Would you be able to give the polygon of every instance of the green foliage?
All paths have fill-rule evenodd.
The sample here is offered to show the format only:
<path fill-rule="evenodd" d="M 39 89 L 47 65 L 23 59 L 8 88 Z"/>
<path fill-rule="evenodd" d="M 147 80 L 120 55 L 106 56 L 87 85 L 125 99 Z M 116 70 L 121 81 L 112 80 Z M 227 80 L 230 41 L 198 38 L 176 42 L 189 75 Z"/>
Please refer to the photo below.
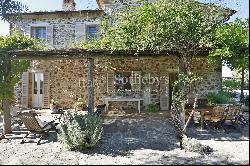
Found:
<path fill-rule="evenodd" d="M 240 81 L 234 80 L 223 80 L 222 83 L 224 92 L 225 91 L 231 93 L 233 93 L 233 90 L 236 90 L 240 88 Z"/>
<path fill-rule="evenodd" d="M 243 71 L 248 68 L 249 64 L 249 18 L 246 19 L 238 20 L 235 21 L 220 27 L 216 30 L 215 34 L 211 41 L 213 49 L 212 50 L 209 55 L 210 62 L 215 63 L 221 63 L 221 61 L 232 69 L 239 69 Z M 242 79 L 241 82 L 241 88 L 243 91 L 244 87 L 244 79 Z M 241 94 L 241 97 L 243 97 L 243 94 Z M 244 78 L 243 75 L 242 78 Z"/>
<path fill-rule="evenodd" d="M 13 91 L 14 93 L 13 88 L 20 78 L 21 74 L 30 66 L 30 62 L 25 60 L 11 60 L 11 58 L 7 52 L 11 50 L 20 49 L 31 49 L 35 50 L 43 48 L 42 44 L 37 40 L 24 35 L 20 34 L 17 32 L 13 31 L 12 35 L 10 36 L 0 36 L 0 76 L 1 74 L 0 81 L 0 100 L 7 99 L 12 99 L 14 96 Z M 12 71 L 8 73 L 10 71 L 5 69 L 8 68 Z"/>
<path fill-rule="evenodd" d="M 101 138 L 101 137 L 103 130 L 102 123 L 102 119 L 98 115 L 92 114 L 88 114 L 84 115 L 75 113 L 73 114 L 69 112 L 68 112 L 63 115 L 63 116 L 61 124 L 61 128 L 59 134 L 59 139 L 68 149 L 73 150 L 83 150 L 87 148 L 90 148 L 96 145 Z"/>
<path fill-rule="evenodd" d="M 249 66 L 248 68 L 244 70 L 244 78 L 245 76 L 244 81 L 244 85 L 243 90 L 248 90 L 249 88 Z M 237 79 L 238 77 L 238 79 L 242 77 L 242 70 L 236 70 L 238 69 L 234 70 L 236 69 L 232 70 L 232 78 L 233 78 Z"/>
<path fill-rule="evenodd" d="M 0 3 L 0 19 L 7 20 L 9 20 L 8 15 L 9 14 L 14 14 L 12 13 L 16 14 L 21 12 L 22 11 L 26 11 L 28 9 L 27 6 L 23 5 L 21 2 L 14 0 L 1 0 Z"/>
<path fill-rule="evenodd" d="M 209 92 L 207 96 L 209 106 L 210 105 L 223 104 L 227 104 L 234 103 L 234 101 L 229 93 L 221 91 L 217 93 L 213 92 Z"/>
<path fill-rule="evenodd" d="M 18 31 L 14 30 L 13 30 L 10 36 L 0 36 L 0 49 L 3 50 L 9 51 L 10 50 L 18 50 L 25 49 L 38 50 L 44 48 L 44 47 L 39 40 L 35 39 L 20 33 Z"/>
<path fill-rule="evenodd" d="M 180 110 L 182 110 L 182 107 L 184 103 L 187 99 L 187 95 L 193 90 L 192 88 L 195 82 L 200 81 L 201 79 L 201 78 L 197 76 L 192 73 L 189 73 L 189 75 L 181 74 L 179 74 L 178 79 L 178 80 L 174 82 L 173 91 L 173 101 Z"/>
<path fill-rule="evenodd" d="M 221 63 L 221 61 L 232 69 L 239 69 L 243 68 L 244 69 L 248 68 L 249 64 L 249 19 L 243 19 L 241 20 L 237 20 L 233 22 L 221 26 L 216 30 L 211 42 L 212 48 L 213 48 L 209 55 L 210 61 L 210 62 L 215 63 Z"/>
<path fill-rule="evenodd" d="M 153 50 L 157 51 L 162 50 L 168 50 L 177 51 L 181 53 L 190 52 L 200 48 L 207 47 L 207 40 L 209 35 L 211 35 L 216 26 L 222 23 L 225 17 L 220 7 L 213 5 L 206 5 L 193 1 L 186 0 L 173 2 L 169 0 L 160 0 L 153 3 L 149 3 L 146 1 L 140 1 L 141 5 L 134 6 L 130 5 L 125 6 L 126 10 L 119 12 L 114 12 L 104 18 L 100 31 L 100 35 L 102 39 L 86 43 L 82 43 L 79 47 L 81 48 L 94 49 L 129 50 Z"/>
<path fill-rule="evenodd" d="M 149 107 L 148 110 L 150 112 L 159 112 L 159 105 L 155 104 L 149 104 L 148 107 Z"/>
<path fill-rule="evenodd" d="M 84 98 L 78 98 L 76 103 L 74 105 L 75 109 L 78 109 L 83 110 L 87 107 L 86 102 L 82 99 Z"/>

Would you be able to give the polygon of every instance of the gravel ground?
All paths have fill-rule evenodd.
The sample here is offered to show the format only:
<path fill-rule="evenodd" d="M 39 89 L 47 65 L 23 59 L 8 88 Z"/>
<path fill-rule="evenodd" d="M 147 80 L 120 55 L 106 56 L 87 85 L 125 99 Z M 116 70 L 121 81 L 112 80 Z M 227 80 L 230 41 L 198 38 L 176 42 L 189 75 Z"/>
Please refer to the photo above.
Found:
<path fill-rule="evenodd" d="M 40 146 L 35 143 L 31 143 L 19 144 L 26 131 L 22 126 L 19 131 L 15 131 L 5 139 L 0 140 L 0 165 L 5 165 L 10 164 L 15 165 L 20 164 L 27 165 L 50 164 L 60 165 L 64 164 L 75 165 L 82 164 L 95 165 L 109 165 L 113 164 L 118 165 L 124 164 L 129 165 L 147 164 L 148 165 L 176 165 L 180 164 L 211 165 L 217 164 L 222 165 L 240 164 L 249 165 L 249 125 L 241 126 L 240 131 L 228 127 L 229 135 L 220 129 L 208 129 L 203 131 L 199 131 L 199 124 L 190 124 L 187 131 L 190 136 L 199 140 L 203 145 L 208 145 L 214 149 L 212 153 L 207 155 L 203 155 L 193 152 L 187 152 L 180 150 L 178 141 L 175 135 L 175 131 L 170 122 L 163 114 L 134 114 L 126 116 L 112 116 L 104 117 L 104 134 L 100 142 L 95 148 L 81 152 L 68 151 L 58 142 L 56 133 L 51 132 L 48 140 L 44 140 Z M 1 117 L 0 119 L 0 127 L 1 125 Z"/>

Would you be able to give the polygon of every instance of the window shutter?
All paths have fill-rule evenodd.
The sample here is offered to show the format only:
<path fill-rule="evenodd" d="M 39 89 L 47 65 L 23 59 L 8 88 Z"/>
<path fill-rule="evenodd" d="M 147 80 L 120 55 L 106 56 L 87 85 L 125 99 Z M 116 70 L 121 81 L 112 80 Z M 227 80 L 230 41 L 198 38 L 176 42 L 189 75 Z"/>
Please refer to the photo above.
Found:
<path fill-rule="evenodd" d="M 28 72 L 24 72 L 22 75 L 22 93 L 21 100 L 21 104 L 23 108 L 28 108 L 28 92 L 29 78 L 29 74 Z"/>
<path fill-rule="evenodd" d="M 107 74 L 107 92 L 109 93 L 113 93 L 114 91 L 114 71 L 109 71 Z"/>
<path fill-rule="evenodd" d="M 132 79 L 131 82 L 132 89 L 134 92 L 134 94 L 140 95 L 141 87 L 141 71 L 132 71 L 131 74 Z"/>
<path fill-rule="evenodd" d="M 149 105 L 151 102 L 151 98 L 150 91 L 151 91 L 150 87 L 145 87 L 143 91 L 143 99 L 144 97 L 143 103 L 145 106 Z"/>
<path fill-rule="evenodd" d="M 85 40 L 85 25 L 83 24 L 78 22 L 77 24 L 76 22 L 75 29 L 75 38 L 76 44 L 82 43 L 80 42 Z"/>
<path fill-rule="evenodd" d="M 49 82 L 50 84 L 50 73 L 48 72 L 44 72 L 44 81 L 43 88 L 44 92 L 43 97 L 43 108 L 49 108 L 50 102 L 50 96 L 49 92 L 50 88 Z"/>
<path fill-rule="evenodd" d="M 46 30 L 47 35 L 46 33 L 47 37 L 47 42 L 49 45 L 49 46 L 53 47 L 53 39 L 54 41 L 53 36 L 53 25 L 50 25 L 46 26 L 46 28 L 47 32 Z"/>
<path fill-rule="evenodd" d="M 169 78 L 168 74 L 161 74 L 160 77 L 160 109 L 163 110 L 169 110 Z"/>

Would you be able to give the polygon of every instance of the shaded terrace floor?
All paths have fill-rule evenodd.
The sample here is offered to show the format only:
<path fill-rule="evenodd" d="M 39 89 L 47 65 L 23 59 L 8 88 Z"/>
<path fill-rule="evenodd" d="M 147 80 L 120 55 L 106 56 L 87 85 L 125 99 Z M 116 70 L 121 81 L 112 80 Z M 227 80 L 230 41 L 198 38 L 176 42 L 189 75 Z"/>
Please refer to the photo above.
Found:
<path fill-rule="evenodd" d="M 205 156 L 191 152 L 186 152 L 179 149 L 179 143 L 175 135 L 175 131 L 168 118 L 168 114 L 164 112 L 158 113 L 136 113 L 123 115 L 119 114 L 108 115 L 103 117 L 104 121 L 103 125 L 104 129 L 104 133 L 100 142 L 95 148 L 81 152 L 73 152 L 65 150 L 59 142 L 57 142 L 57 134 L 52 131 L 48 141 L 44 140 L 42 145 L 36 145 L 36 143 L 31 143 L 19 144 L 25 131 L 23 127 L 8 137 L 11 139 L 4 139 L 0 141 L 0 164 L 74 164 L 249 164 L 249 126 L 241 126 L 241 133 L 233 129 L 227 135 L 222 129 L 199 131 L 199 124 L 190 124 L 187 130 L 190 136 L 199 140 L 204 144 L 209 145 L 215 150 L 213 153 Z"/>

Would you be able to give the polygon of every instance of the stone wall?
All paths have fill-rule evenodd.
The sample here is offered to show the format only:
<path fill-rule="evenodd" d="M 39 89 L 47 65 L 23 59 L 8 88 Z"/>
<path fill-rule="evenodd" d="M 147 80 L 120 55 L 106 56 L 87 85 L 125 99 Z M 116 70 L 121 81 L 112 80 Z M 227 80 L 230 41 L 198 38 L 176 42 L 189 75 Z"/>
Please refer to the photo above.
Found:
<path fill-rule="evenodd" d="M 87 60 L 56 60 L 54 61 L 34 61 L 33 65 L 33 69 L 48 71 L 50 72 L 50 98 L 58 101 L 62 107 L 72 108 L 77 98 L 81 97 L 87 102 Z M 161 73 L 176 73 L 178 65 L 176 58 L 169 56 L 167 57 L 149 57 L 134 59 L 136 58 L 112 59 L 105 58 L 99 59 L 95 59 L 94 74 L 94 83 L 95 105 L 102 104 L 102 96 L 113 95 L 107 92 L 107 72 L 112 71 L 141 71 L 142 77 L 150 75 L 153 77 L 160 78 Z M 208 64 L 206 58 L 194 60 L 194 72 L 195 72 L 204 77 L 204 78 L 201 82 L 197 84 L 198 93 L 200 97 L 204 97 L 210 91 L 218 91 L 220 88 L 221 82 L 221 70 Z M 159 94 L 160 85 L 156 82 L 153 84 L 149 84 L 141 85 L 141 90 L 140 95 L 142 96 L 146 89 L 150 89 L 150 102 L 159 104 L 160 100 L 160 92 Z M 125 110 L 132 107 L 137 108 L 137 103 L 133 102 L 128 102 L 123 104 L 114 102 L 110 106 L 115 110 Z M 144 104 L 146 110 L 148 106 Z"/>
<path fill-rule="evenodd" d="M 144 105 L 146 110 L 148 104 L 151 103 L 159 104 L 160 100 L 161 88 L 159 81 L 164 76 L 172 78 L 178 72 L 178 64 L 177 59 L 173 56 L 167 56 L 163 57 L 154 57 L 132 58 L 121 58 L 111 59 L 103 58 L 95 59 L 94 75 L 95 95 L 95 105 L 102 103 L 102 96 L 115 95 L 107 91 L 107 73 L 111 71 L 140 71 L 142 77 L 150 78 L 151 77 L 156 80 L 153 84 L 149 83 L 143 84 L 140 85 L 138 95 L 144 97 Z M 16 27 L 21 31 L 27 35 L 30 35 L 30 30 L 31 26 L 46 26 L 47 30 L 47 47 L 53 49 L 68 48 L 77 43 L 86 39 L 86 26 L 90 24 L 97 24 L 101 19 L 101 12 L 70 13 L 57 12 L 53 13 L 47 13 L 26 15 L 12 27 Z M 59 102 L 62 107 L 72 108 L 76 100 L 81 97 L 87 100 L 87 60 L 56 60 L 54 61 L 33 61 L 33 69 L 48 71 L 50 74 L 50 99 L 53 99 Z M 204 78 L 204 79 L 196 85 L 199 97 L 204 97 L 210 91 L 219 91 L 221 84 L 221 69 L 208 64 L 206 58 L 199 58 L 193 61 L 194 66 L 193 71 Z M 136 107 L 136 102 L 128 102 L 122 104 L 115 102 L 111 103 L 111 105 L 115 109 L 119 110 L 127 108 Z M 168 81 L 174 82 L 174 79 Z"/>
<path fill-rule="evenodd" d="M 74 15 L 69 13 L 61 14 L 50 14 L 46 13 L 38 15 L 24 15 L 22 19 L 19 20 L 21 21 L 16 21 L 14 25 L 12 26 L 21 32 L 29 36 L 30 36 L 30 30 L 32 26 L 45 26 L 47 29 L 47 39 L 45 43 L 46 47 L 50 49 L 55 49 L 68 48 L 73 47 L 71 46 L 78 43 L 81 41 L 86 39 L 86 25 L 93 24 L 91 23 L 98 24 L 100 23 L 101 15 L 102 14 L 98 12 L 94 13 L 95 12 L 89 13 L 83 13 L 79 12 L 79 14 L 74 14 Z"/>

